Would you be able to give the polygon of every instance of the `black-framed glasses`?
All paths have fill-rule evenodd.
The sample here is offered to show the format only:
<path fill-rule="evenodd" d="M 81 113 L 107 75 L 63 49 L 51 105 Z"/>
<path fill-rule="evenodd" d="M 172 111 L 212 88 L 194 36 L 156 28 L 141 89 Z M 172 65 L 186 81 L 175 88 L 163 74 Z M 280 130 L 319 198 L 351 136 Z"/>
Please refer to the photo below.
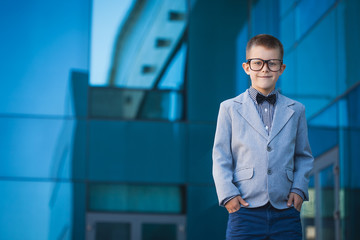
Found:
<path fill-rule="evenodd" d="M 265 60 L 257 58 L 252 58 L 254 59 L 248 59 L 247 62 L 249 65 L 251 70 L 255 71 L 259 71 L 262 70 L 265 64 L 266 63 L 269 70 L 273 72 L 276 72 L 280 70 L 283 63 L 283 61 L 279 59 L 273 59 Z"/>

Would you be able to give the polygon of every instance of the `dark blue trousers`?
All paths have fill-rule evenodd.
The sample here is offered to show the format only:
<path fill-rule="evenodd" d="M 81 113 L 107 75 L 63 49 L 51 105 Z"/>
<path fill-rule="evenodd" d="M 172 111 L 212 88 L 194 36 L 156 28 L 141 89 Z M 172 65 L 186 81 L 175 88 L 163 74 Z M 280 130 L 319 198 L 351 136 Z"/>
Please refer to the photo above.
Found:
<path fill-rule="evenodd" d="M 229 214 L 229 217 L 226 235 L 227 240 L 302 240 L 302 229 L 300 217 L 300 213 L 293 207 L 287 209 L 281 210 L 276 209 L 269 203 L 264 206 L 256 208 L 248 208 L 242 207 L 236 212 Z"/>

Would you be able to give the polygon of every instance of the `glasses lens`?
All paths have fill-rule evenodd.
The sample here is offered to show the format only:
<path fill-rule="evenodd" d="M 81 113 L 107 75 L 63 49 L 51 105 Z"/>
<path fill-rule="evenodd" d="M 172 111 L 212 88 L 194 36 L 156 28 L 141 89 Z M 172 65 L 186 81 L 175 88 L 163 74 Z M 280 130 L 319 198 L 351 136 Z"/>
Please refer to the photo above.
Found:
<path fill-rule="evenodd" d="M 264 62 L 262 60 L 258 59 L 252 59 L 250 62 L 250 68 L 255 71 L 257 71 L 261 69 L 262 69 Z"/>
<path fill-rule="evenodd" d="M 268 62 L 268 66 L 271 71 L 279 71 L 281 67 L 281 63 L 282 64 L 280 60 L 271 60 L 269 61 Z"/>

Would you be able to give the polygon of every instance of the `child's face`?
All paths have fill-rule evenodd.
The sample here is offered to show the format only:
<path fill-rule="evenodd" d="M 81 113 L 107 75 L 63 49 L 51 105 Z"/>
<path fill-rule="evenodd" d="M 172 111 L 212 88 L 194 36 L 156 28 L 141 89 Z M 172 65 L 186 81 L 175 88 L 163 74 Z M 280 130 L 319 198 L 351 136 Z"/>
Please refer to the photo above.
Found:
<path fill-rule="evenodd" d="M 278 71 L 274 72 L 269 70 L 268 64 L 264 64 L 263 68 L 261 70 L 257 71 L 252 70 L 248 62 L 247 62 L 242 65 L 245 72 L 250 76 L 253 88 L 254 88 L 263 94 L 268 95 L 275 87 L 277 81 L 280 75 L 281 75 L 287 66 L 283 63 Z M 255 59 L 253 58 L 265 60 L 274 59 L 281 59 L 280 53 L 279 49 L 269 49 L 262 46 L 258 46 L 254 45 L 248 52 L 247 55 L 247 59 Z"/>

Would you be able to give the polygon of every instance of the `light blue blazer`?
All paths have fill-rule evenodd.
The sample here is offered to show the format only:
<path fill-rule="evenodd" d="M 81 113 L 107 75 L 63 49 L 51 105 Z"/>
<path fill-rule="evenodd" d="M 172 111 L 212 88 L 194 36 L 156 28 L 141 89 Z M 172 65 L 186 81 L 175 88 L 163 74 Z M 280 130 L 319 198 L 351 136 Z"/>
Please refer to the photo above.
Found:
<path fill-rule="evenodd" d="M 308 140 L 307 125 L 305 115 L 305 107 L 300 103 L 290 99 L 278 93 L 271 130 L 268 134 L 260 117 L 255 105 L 248 92 L 248 90 L 236 97 L 225 101 L 221 103 L 218 118 L 213 150 L 213 176 L 220 205 L 228 197 L 239 195 L 248 202 L 250 208 L 262 206 L 269 202 L 277 209 L 287 209 L 288 196 L 292 188 L 300 189 L 305 195 L 305 200 L 308 200 L 308 192 L 309 174 L 313 166 L 313 158 Z"/>

